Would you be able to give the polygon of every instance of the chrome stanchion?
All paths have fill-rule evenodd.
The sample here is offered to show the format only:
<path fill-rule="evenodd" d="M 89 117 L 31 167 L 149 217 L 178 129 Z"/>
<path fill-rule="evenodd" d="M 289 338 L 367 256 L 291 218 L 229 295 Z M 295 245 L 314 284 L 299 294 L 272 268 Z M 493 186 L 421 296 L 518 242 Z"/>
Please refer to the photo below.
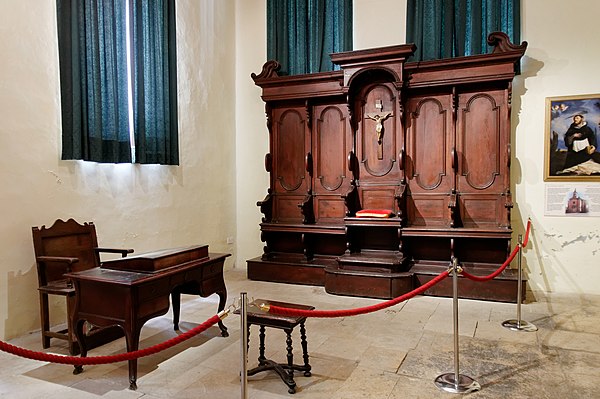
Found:
<path fill-rule="evenodd" d="M 539 329 L 533 324 L 528 322 L 521 319 L 522 286 L 522 235 L 519 235 L 518 238 L 519 251 L 518 252 L 518 259 L 517 296 L 517 319 L 512 319 L 502 322 L 502 326 L 509 329 L 514 331 L 518 331 L 533 332 Z"/>
<path fill-rule="evenodd" d="M 453 284 L 453 315 L 454 337 L 454 373 L 448 373 L 440 375 L 435 379 L 435 385 L 440 389 L 447 392 L 464 394 L 477 391 L 481 389 L 481 387 L 479 383 L 468 376 L 459 374 L 459 335 L 458 312 L 458 277 L 459 269 L 457 260 L 453 255 L 452 260 Z"/>
<path fill-rule="evenodd" d="M 240 295 L 240 314 L 241 326 L 240 324 L 241 332 L 241 370 L 240 374 L 241 378 L 241 399 L 248 399 L 247 380 L 247 373 L 248 343 L 248 334 L 247 311 L 247 293 L 243 291 Z"/>

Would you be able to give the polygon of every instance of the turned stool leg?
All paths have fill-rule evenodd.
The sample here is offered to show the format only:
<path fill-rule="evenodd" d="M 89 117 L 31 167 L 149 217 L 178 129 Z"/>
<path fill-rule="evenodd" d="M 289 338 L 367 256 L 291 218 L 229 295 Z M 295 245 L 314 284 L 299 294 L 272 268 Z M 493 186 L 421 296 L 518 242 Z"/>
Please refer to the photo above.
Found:
<path fill-rule="evenodd" d="M 265 364 L 266 357 L 265 356 L 265 327 L 264 325 L 260 325 L 259 340 L 259 355 L 258 359 L 259 365 L 261 365 Z"/>
<path fill-rule="evenodd" d="M 304 322 L 303 321 L 300 325 L 300 327 L 301 343 L 303 352 L 304 366 L 306 369 L 304 372 L 304 376 L 308 376 L 307 377 L 311 376 L 311 367 L 309 364 L 309 357 L 307 347 L 306 331 Z"/>
<path fill-rule="evenodd" d="M 295 393 L 295 389 L 296 385 L 294 379 L 293 360 L 292 333 L 292 329 L 285 329 L 286 335 L 287 352 L 288 372 L 288 384 L 289 388 L 288 393 Z"/>
<path fill-rule="evenodd" d="M 247 325 L 247 353 L 249 353 L 250 349 L 250 334 L 251 330 L 250 328 L 251 324 L 249 322 Z"/>

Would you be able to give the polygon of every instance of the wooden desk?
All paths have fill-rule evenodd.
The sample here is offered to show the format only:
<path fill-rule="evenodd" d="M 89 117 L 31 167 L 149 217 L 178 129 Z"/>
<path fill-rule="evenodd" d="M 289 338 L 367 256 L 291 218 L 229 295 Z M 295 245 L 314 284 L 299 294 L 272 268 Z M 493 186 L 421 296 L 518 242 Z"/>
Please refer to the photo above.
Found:
<path fill-rule="evenodd" d="M 215 293 L 219 295 L 218 311 L 224 310 L 227 298 L 227 294 L 223 276 L 224 259 L 231 254 L 208 253 L 206 248 L 206 256 L 182 258 L 181 253 L 190 254 L 190 248 L 195 249 L 200 247 L 190 247 L 163 251 L 132 257 L 135 262 L 140 262 L 144 265 L 155 263 L 158 269 L 142 272 L 131 270 L 118 270 L 102 267 L 67 274 L 76 289 L 76 302 L 73 318 L 73 322 L 83 358 L 87 353 L 83 336 L 83 326 L 85 321 L 101 327 L 117 325 L 124 329 L 128 352 L 138 350 L 140 331 L 146 321 L 164 314 L 169 310 L 169 294 L 173 299 L 175 319 L 174 323 L 176 329 L 179 312 L 179 297 L 180 293 L 195 294 L 205 297 Z M 130 389 L 137 390 L 137 360 L 129 360 L 129 375 Z M 219 322 L 222 336 L 228 336 L 227 330 L 223 323 Z M 171 257 L 173 265 L 165 266 L 165 257 Z M 130 269 L 130 263 L 116 266 L 124 269 Z M 83 367 L 76 367 L 75 373 L 81 372 Z M 109 268 L 115 266 L 116 261 L 107 265 Z"/>

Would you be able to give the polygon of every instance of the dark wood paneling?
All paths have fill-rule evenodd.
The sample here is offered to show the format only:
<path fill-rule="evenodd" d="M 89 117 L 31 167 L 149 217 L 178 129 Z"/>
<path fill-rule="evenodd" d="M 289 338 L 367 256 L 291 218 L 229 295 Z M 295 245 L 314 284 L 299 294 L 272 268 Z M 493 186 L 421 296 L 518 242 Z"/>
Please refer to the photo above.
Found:
<path fill-rule="evenodd" d="M 511 84 L 516 67 L 526 48 L 526 43 L 514 46 L 503 33 L 493 33 L 489 39 L 494 48 L 491 54 L 415 63 L 405 62 L 415 49 L 413 44 L 332 54 L 332 61 L 340 67 L 340 71 L 294 76 L 277 76 L 278 63 L 268 61 L 259 75 L 252 75 L 266 103 L 270 150 L 265 163 L 270 180 L 267 196 L 258 203 L 264 216 L 261 231 L 265 247 L 262 257 L 248 261 L 248 274 L 252 279 L 303 284 L 323 284 L 329 293 L 388 298 L 406 292 L 447 268 L 454 256 L 464 268 L 484 274 L 490 274 L 505 261 L 511 250 L 510 114 Z M 460 295 L 480 299 L 515 300 L 515 276 L 507 271 L 496 280 L 483 284 L 465 283 Z M 393 212 L 389 219 L 357 218 L 355 212 L 365 209 L 388 209 Z M 445 283 L 427 292 L 433 295 L 446 295 L 449 286 Z"/>

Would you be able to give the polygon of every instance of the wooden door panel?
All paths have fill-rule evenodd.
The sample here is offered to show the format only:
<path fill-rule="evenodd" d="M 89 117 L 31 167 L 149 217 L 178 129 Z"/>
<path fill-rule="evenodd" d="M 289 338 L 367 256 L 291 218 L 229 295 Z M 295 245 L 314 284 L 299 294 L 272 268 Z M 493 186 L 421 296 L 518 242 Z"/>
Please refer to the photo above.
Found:
<path fill-rule="evenodd" d="M 303 219 L 299 206 L 305 197 L 301 195 L 287 195 L 276 195 L 274 201 L 274 222 L 285 223 L 302 223 Z"/>
<path fill-rule="evenodd" d="M 415 193 L 419 192 L 428 193 L 437 192 L 447 194 L 453 189 L 454 181 L 454 175 L 452 168 L 451 152 L 453 145 L 453 128 L 451 102 L 451 96 L 447 94 L 443 95 L 417 97 L 410 99 L 407 105 L 409 122 L 407 128 L 406 148 L 407 160 L 407 178 L 411 183 L 411 191 Z"/>
<path fill-rule="evenodd" d="M 436 195 L 420 194 L 414 194 L 409 197 L 407 205 L 408 218 L 411 226 L 448 226 L 449 222 L 449 211 L 448 206 L 449 196 L 437 194 Z"/>
<path fill-rule="evenodd" d="M 305 157 L 307 153 L 306 140 L 306 121 L 304 115 L 304 108 L 293 108 L 277 109 L 273 110 L 273 133 L 274 147 L 273 170 L 275 182 L 275 193 L 296 193 L 301 192 L 305 193 L 308 189 L 306 180 Z"/>
<path fill-rule="evenodd" d="M 412 226 L 448 226 L 450 222 L 449 217 L 448 202 L 449 196 L 455 186 L 455 174 L 453 169 L 451 156 L 454 145 L 454 126 L 452 116 L 452 95 L 447 93 L 416 96 L 407 101 L 406 175 L 409 188 L 409 192 L 407 204 L 408 224 Z"/>
<path fill-rule="evenodd" d="M 344 202 L 340 195 L 317 195 L 315 198 L 315 216 L 317 224 L 326 222 L 331 223 L 342 223 L 346 213 Z"/>
<path fill-rule="evenodd" d="M 457 189 L 460 193 L 485 191 L 502 192 L 504 188 L 504 174 L 507 169 L 508 135 L 502 133 L 506 122 L 506 110 L 502 108 L 503 91 L 492 91 L 490 92 L 464 93 L 459 96 L 459 108 L 457 136 L 458 157 L 459 161 Z"/>
<path fill-rule="evenodd" d="M 460 213 L 464 227 L 499 227 L 505 219 L 506 208 L 504 207 L 505 197 L 498 195 L 483 194 L 478 193 L 474 194 L 465 194 L 460 196 Z"/>
<path fill-rule="evenodd" d="M 339 105 L 323 105 L 315 106 L 313 110 L 314 120 L 313 158 L 316 171 L 315 175 L 314 194 L 326 194 L 347 192 L 349 185 L 347 162 L 347 155 L 351 148 L 351 131 L 347 115 L 347 105 L 341 104 Z"/>
<path fill-rule="evenodd" d="M 362 187 L 360 201 L 363 209 L 388 209 L 395 213 L 398 211 L 397 206 L 394 199 L 395 191 L 394 187 Z"/>

